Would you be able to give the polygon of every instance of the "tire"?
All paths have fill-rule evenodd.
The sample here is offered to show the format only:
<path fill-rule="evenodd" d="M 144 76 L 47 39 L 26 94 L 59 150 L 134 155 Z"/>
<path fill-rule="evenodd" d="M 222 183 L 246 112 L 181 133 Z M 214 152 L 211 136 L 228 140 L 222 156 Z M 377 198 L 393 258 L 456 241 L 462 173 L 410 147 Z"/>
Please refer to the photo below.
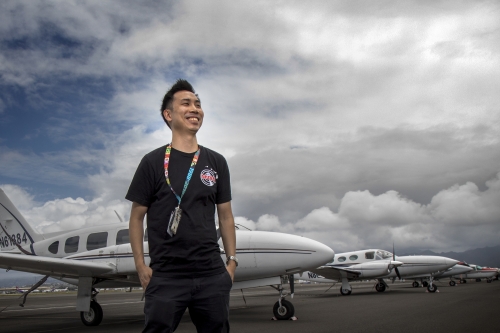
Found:
<path fill-rule="evenodd" d="M 414 288 L 419 287 L 419 283 L 416 281 L 415 280 L 412 284 L 412 285 Z"/>
<path fill-rule="evenodd" d="M 467 284 L 467 280 L 465 279 L 464 278 L 461 282 L 465 284 L 466 282 Z"/>
<path fill-rule="evenodd" d="M 491 279 L 487 279 L 487 283 L 491 283 L 493 281 Z"/>
<path fill-rule="evenodd" d="M 386 288 L 384 284 L 380 283 L 377 283 L 375 287 L 375 288 L 377 291 L 378 292 L 384 292 Z"/>
<path fill-rule="evenodd" d="M 430 284 L 426 281 L 423 281 L 422 283 L 423 287 L 428 287 L 429 285 Z"/>
<path fill-rule="evenodd" d="M 456 282 L 454 281 L 450 281 L 449 284 L 451 286 L 455 286 L 456 284 Z"/>
<path fill-rule="evenodd" d="M 82 321 L 84 325 L 89 326 L 98 326 L 101 322 L 103 318 L 103 314 L 102 307 L 95 301 L 91 301 L 90 305 L 90 309 L 89 312 L 80 312 L 80 316 Z"/>
<path fill-rule="evenodd" d="M 292 303 L 286 300 L 281 300 L 281 308 L 278 300 L 275 304 L 273 308 L 273 312 L 276 319 L 281 320 L 287 320 L 294 316 L 294 307 Z"/>
<path fill-rule="evenodd" d="M 427 288 L 428 291 L 432 293 L 436 292 L 438 288 L 437 287 L 435 284 L 429 284 Z"/>
<path fill-rule="evenodd" d="M 344 290 L 341 286 L 340 291 L 340 293 L 344 296 L 350 295 L 352 292 L 352 290 L 348 290 L 346 289 Z"/>
<path fill-rule="evenodd" d="M 476 278 L 476 282 L 481 282 L 481 279 L 480 278 Z"/>

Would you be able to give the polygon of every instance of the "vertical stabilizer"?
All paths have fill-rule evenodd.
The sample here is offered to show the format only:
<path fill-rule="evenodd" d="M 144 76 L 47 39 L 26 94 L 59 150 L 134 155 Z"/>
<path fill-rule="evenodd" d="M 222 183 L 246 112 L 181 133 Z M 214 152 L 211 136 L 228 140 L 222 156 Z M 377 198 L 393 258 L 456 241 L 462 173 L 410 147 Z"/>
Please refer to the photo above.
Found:
<path fill-rule="evenodd" d="M 0 251 L 19 252 L 26 254 L 34 254 L 33 243 L 44 239 L 43 236 L 35 232 L 20 213 L 1 188 L 0 190 Z"/>

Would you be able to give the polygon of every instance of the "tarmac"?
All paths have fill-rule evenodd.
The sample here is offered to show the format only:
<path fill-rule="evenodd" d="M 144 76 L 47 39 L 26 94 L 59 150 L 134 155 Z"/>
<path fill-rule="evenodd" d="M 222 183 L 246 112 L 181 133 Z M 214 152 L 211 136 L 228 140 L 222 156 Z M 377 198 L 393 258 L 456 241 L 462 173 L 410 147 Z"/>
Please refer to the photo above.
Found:
<path fill-rule="evenodd" d="M 301 332 L 396 332 L 400 333 L 417 332 L 500 332 L 500 280 L 491 283 L 470 281 L 451 288 L 445 280 L 437 283 L 439 290 L 435 293 L 430 293 L 424 288 L 413 288 L 410 282 L 401 282 L 389 283 L 390 288 L 381 293 L 375 291 L 373 282 L 352 283 L 353 291 L 348 297 L 340 295 L 340 283 L 334 286 L 323 284 L 297 284 L 294 298 L 286 297 L 294 304 L 296 321 L 273 321 L 272 307 L 278 298 L 278 292 L 269 287 L 263 287 L 243 290 L 244 301 L 241 290 L 233 290 L 231 294 L 230 317 L 231 332 L 253 332 L 265 333 L 285 332 L 290 333 Z M 144 322 L 142 292 L 108 291 L 101 291 L 97 298 L 103 309 L 104 315 L 102 323 L 95 327 L 87 327 L 82 324 L 79 313 L 75 311 L 76 292 L 68 292 L 33 294 L 29 295 L 24 308 L 19 307 L 20 295 L 0 295 L 0 310 L 8 306 L 0 315 L 1 333 L 35 333 L 56 332 L 60 333 L 101 332 L 141 332 Z M 187 311 L 176 332 L 196 332 Z"/>

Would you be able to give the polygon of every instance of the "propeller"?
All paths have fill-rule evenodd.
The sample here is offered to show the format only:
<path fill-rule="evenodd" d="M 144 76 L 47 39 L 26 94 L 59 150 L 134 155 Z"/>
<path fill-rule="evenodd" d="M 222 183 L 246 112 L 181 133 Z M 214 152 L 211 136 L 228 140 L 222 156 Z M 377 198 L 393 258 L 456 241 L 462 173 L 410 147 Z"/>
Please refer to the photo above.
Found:
<path fill-rule="evenodd" d="M 398 278 L 401 280 L 401 276 L 397 267 L 398 266 L 394 266 L 394 269 Z M 393 261 L 396 261 L 395 256 L 394 241 L 393 244 Z"/>

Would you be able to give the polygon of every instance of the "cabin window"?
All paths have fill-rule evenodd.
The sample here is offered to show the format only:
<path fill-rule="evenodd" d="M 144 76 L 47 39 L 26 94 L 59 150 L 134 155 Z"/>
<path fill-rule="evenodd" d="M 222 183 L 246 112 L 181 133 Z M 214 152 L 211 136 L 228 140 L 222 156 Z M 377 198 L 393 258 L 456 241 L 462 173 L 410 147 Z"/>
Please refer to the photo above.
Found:
<path fill-rule="evenodd" d="M 346 261 L 346 257 L 342 256 L 343 257 L 339 257 L 338 260 L 339 262 L 343 262 Z"/>
<path fill-rule="evenodd" d="M 119 230 L 116 237 L 116 245 L 118 245 L 130 243 L 129 233 L 129 229 L 122 229 L 124 230 Z"/>
<path fill-rule="evenodd" d="M 365 252 L 365 259 L 374 259 L 375 255 L 375 252 Z"/>
<path fill-rule="evenodd" d="M 59 241 L 55 241 L 57 242 L 53 242 L 48 248 L 49 252 L 53 254 L 57 254 L 59 246 Z"/>
<path fill-rule="evenodd" d="M 358 256 L 356 255 L 352 255 L 348 258 L 352 261 L 354 261 L 358 259 Z"/>
<path fill-rule="evenodd" d="M 107 232 L 100 232 L 98 233 L 93 233 L 88 236 L 87 241 L 87 250 L 93 250 L 105 247 L 107 246 L 107 242 L 108 234 Z"/>
<path fill-rule="evenodd" d="M 148 241 L 148 232 L 146 231 L 148 231 L 146 227 L 144 235 L 144 240 L 145 242 Z"/>
<path fill-rule="evenodd" d="M 79 237 L 80 236 L 76 236 L 66 239 L 65 244 L 65 253 L 73 253 L 78 251 Z"/>

